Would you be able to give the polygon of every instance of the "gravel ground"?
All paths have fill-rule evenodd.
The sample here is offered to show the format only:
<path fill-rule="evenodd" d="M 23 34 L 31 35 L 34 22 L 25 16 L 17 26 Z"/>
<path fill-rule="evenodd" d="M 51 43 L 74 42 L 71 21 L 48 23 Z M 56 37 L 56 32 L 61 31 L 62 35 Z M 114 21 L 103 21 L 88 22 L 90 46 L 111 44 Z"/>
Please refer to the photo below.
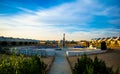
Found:
<path fill-rule="evenodd" d="M 47 68 L 46 71 L 47 69 L 47 74 L 48 74 L 54 61 L 55 57 L 54 56 L 52 57 L 42 57 L 42 61 L 43 60 L 46 65 L 47 63 Z"/>

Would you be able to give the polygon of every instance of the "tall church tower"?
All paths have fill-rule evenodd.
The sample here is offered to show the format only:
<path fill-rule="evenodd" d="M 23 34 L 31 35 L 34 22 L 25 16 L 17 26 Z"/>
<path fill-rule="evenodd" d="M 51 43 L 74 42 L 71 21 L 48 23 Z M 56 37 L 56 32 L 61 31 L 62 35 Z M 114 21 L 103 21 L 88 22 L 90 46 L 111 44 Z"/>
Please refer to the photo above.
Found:
<path fill-rule="evenodd" d="M 65 32 L 63 35 L 63 49 L 65 46 Z"/>

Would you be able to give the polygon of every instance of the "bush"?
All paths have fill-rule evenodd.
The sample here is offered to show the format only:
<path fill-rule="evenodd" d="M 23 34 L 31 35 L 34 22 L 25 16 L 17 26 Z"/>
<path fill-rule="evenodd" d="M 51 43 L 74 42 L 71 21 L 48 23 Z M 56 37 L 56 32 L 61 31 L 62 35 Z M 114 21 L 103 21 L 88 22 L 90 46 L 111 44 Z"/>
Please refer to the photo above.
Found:
<path fill-rule="evenodd" d="M 118 74 L 118 69 L 115 73 L 112 69 L 112 67 L 107 67 L 104 61 L 100 60 L 96 57 L 93 59 L 95 60 L 93 60 L 85 55 L 83 56 L 82 57 L 77 59 L 77 63 L 75 65 L 73 69 L 73 73 L 76 74 Z"/>
<path fill-rule="evenodd" d="M 47 65 L 45 64 L 44 63 L 38 56 L 31 57 L 27 58 L 29 57 L 24 58 L 21 54 L 21 56 L 17 56 L 13 55 L 9 57 L 5 56 L 4 55 L 0 61 L 0 74 L 45 74 L 46 69 Z"/>

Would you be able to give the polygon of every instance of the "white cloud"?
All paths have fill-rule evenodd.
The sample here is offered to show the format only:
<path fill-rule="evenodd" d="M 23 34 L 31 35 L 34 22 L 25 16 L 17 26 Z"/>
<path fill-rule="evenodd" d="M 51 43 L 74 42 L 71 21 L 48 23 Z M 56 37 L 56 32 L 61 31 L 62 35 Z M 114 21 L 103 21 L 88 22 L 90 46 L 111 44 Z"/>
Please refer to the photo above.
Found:
<path fill-rule="evenodd" d="M 20 7 L 16 7 L 16 8 L 28 13 L 33 13 L 35 12 L 26 8 Z"/>
<path fill-rule="evenodd" d="M 38 11 L 33 11 L 25 8 L 19 7 L 15 7 L 22 10 L 23 11 L 28 12 L 26 13 L 21 13 L 8 17 L 6 17 L 4 21 L 5 21 L 5 23 L 7 18 L 7 22 L 17 25 L 16 23 L 23 25 L 60 25 L 64 24 L 62 25 L 71 24 L 80 24 L 85 22 L 86 23 L 92 20 L 92 15 L 90 14 L 94 14 L 91 12 L 98 8 L 98 6 L 92 1 L 91 3 L 86 0 L 84 0 L 86 1 L 83 0 L 79 1 L 71 3 L 66 3 L 55 7 L 49 8 L 51 9 L 47 9 L 39 10 L 38 8 Z M 93 6 L 94 7 L 96 8 L 94 9 Z M 89 8 L 90 6 L 90 10 Z"/>
<path fill-rule="evenodd" d="M 107 28 L 109 29 L 101 29 L 99 30 L 95 29 L 97 30 L 92 30 L 88 32 L 82 31 L 74 32 L 70 34 L 69 32 L 68 35 L 67 35 L 69 40 L 89 40 L 93 38 L 98 38 L 107 37 L 120 36 L 120 29 L 117 29 L 115 30 L 111 28 Z"/>

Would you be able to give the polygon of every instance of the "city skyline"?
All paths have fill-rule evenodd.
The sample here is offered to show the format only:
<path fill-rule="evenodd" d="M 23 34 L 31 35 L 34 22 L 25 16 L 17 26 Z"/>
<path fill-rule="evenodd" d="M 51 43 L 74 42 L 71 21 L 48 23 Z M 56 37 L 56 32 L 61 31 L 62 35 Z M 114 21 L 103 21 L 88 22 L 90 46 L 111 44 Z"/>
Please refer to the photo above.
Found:
<path fill-rule="evenodd" d="M 88 40 L 94 38 L 111 37 L 116 36 L 120 36 L 120 10 L 119 5 L 120 7 L 119 0 L 99 0 L 101 1 L 95 0 L 44 0 L 46 1 L 40 0 L 10 0 L 12 1 L 6 0 L 2 0 L 0 4 L 0 36 L 20 38 L 25 38 L 41 40 L 62 40 L 63 34 L 64 32 L 67 40 Z"/>

